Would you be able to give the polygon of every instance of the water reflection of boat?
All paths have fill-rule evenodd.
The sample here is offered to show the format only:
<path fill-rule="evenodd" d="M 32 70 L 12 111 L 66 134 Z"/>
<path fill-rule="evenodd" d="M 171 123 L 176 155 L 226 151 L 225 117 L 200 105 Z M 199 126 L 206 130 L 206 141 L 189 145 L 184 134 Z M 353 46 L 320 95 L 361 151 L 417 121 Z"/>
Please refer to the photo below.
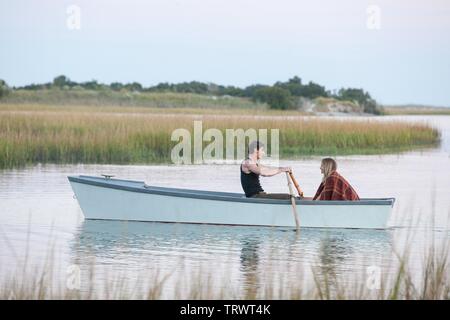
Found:
<path fill-rule="evenodd" d="M 385 230 L 306 229 L 299 233 L 294 232 L 290 229 L 272 228 L 257 228 L 237 226 L 231 227 L 211 225 L 176 224 L 115 221 L 87 220 L 81 225 L 75 245 L 76 250 L 81 253 L 88 252 L 101 257 L 112 257 L 125 251 L 137 257 L 144 256 L 177 254 L 187 256 L 208 253 L 213 256 L 238 253 L 242 272 L 255 272 L 261 263 L 260 255 L 265 253 L 265 256 L 278 255 L 277 259 L 286 259 L 286 261 L 301 261 L 322 255 L 336 262 L 350 257 L 354 254 L 371 257 L 377 256 L 385 252 L 390 245 L 390 232 Z"/>
<path fill-rule="evenodd" d="M 243 286 L 245 289 L 245 294 L 246 298 L 256 298 L 256 293 L 259 287 L 258 271 L 259 261 L 260 240 L 256 237 L 241 239 L 240 264 L 240 270 L 243 277 L 242 281 Z"/>
<path fill-rule="evenodd" d="M 265 199 L 261 198 L 247 198 L 242 194 L 238 193 L 218 192 L 148 186 L 144 182 L 87 176 L 69 176 L 69 180 L 86 219 L 168 222 L 235 225 L 270 226 L 295 227 L 290 200 Z M 301 227 L 331 228 L 353 228 L 384 229 L 391 212 L 395 199 L 391 198 L 384 199 L 362 199 L 358 201 L 322 201 L 296 200 Z"/>
<path fill-rule="evenodd" d="M 259 257 L 258 252 L 260 243 L 258 239 L 252 238 L 250 239 L 242 239 L 241 244 L 241 252 L 240 256 L 241 270 L 245 272 L 256 272 L 259 261 Z"/>
<path fill-rule="evenodd" d="M 112 272 L 125 275 L 129 278 L 150 279 L 169 276 L 176 282 L 186 279 L 187 283 L 182 284 L 188 288 L 189 281 L 201 278 L 206 281 L 211 276 L 217 281 L 233 288 L 240 288 L 244 298 L 256 300 L 259 292 L 275 285 L 285 288 L 298 285 L 298 279 L 312 280 L 310 271 L 319 267 L 319 274 L 336 274 L 343 270 L 354 270 L 357 259 L 378 258 L 385 254 L 390 245 L 390 230 L 306 229 L 298 234 L 289 228 L 276 228 L 183 224 L 151 223 L 118 221 L 84 220 L 71 247 L 77 264 L 86 265 L 86 269 L 90 271 L 91 262 L 95 263 L 95 274 L 100 274 L 102 279 Z"/>

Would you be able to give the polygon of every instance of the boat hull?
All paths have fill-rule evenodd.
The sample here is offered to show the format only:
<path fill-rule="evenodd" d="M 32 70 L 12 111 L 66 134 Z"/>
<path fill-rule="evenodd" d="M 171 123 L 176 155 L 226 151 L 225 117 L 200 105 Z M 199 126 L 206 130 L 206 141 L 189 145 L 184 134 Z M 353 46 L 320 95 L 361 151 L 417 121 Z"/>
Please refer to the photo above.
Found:
<path fill-rule="evenodd" d="M 295 227 L 295 222 L 290 201 L 286 200 L 260 199 L 249 199 L 235 193 L 221 193 L 145 186 L 144 182 L 82 176 L 68 177 L 73 190 L 86 219 L 95 219 L 118 220 L 210 224 Z M 297 200 L 297 209 L 301 227 L 336 228 L 355 228 L 384 229 L 392 209 L 394 199 L 376 199 L 357 201 L 315 201 Z"/>

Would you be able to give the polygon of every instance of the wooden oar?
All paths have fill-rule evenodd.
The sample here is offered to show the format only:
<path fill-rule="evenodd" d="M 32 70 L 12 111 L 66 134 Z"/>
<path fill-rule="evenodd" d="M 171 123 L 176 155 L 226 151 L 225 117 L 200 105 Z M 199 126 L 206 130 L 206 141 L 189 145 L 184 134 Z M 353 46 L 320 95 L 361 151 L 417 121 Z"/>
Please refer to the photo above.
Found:
<path fill-rule="evenodd" d="M 303 197 L 303 192 L 300 187 L 296 179 L 294 178 L 292 170 L 291 172 L 289 172 L 290 177 L 296 188 L 299 196 L 302 197 Z"/>
<path fill-rule="evenodd" d="M 286 172 L 286 175 L 289 189 L 290 193 L 291 204 L 292 206 L 294 218 L 295 219 L 296 229 L 299 230 L 300 225 L 297 212 L 295 198 L 291 183 L 290 176 L 288 172 Z"/>

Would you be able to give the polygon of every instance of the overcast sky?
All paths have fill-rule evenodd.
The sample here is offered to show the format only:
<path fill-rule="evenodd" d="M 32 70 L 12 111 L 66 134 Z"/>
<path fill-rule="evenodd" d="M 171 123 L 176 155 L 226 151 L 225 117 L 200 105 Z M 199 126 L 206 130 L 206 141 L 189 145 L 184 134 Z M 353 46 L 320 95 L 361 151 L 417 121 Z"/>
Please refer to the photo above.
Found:
<path fill-rule="evenodd" d="M 408 103 L 450 106 L 450 0 L 395 0 L 385 1 L 345 0 L 317 0 L 313 1 L 285 0 L 270 1 L 260 0 L 125 0 L 72 0 L 16 0 L 12 1 L 0 0 L 0 78 L 13 86 L 52 81 L 55 76 L 63 74 L 76 81 L 123 82 L 137 81 L 147 86 L 163 82 L 178 82 L 195 80 L 243 87 L 255 83 L 269 84 L 298 75 L 305 82 L 314 81 L 331 90 L 343 87 L 362 87 L 378 101 L 385 104 L 401 104 Z M 79 20 L 76 10 L 70 10 L 71 4 L 80 10 Z"/>

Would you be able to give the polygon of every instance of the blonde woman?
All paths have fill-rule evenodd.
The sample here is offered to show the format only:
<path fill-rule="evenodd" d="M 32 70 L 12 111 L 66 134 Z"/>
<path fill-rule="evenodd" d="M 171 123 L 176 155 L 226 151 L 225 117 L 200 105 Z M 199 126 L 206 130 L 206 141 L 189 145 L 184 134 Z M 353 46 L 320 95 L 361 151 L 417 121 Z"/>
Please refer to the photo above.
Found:
<path fill-rule="evenodd" d="M 335 160 L 331 158 L 324 158 L 322 160 L 320 169 L 323 176 L 322 182 L 319 187 L 313 199 L 314 200 L 359 200 L 359 196 L 346 179 L 340 175 L 337 171 L 337 164 Z"/>

